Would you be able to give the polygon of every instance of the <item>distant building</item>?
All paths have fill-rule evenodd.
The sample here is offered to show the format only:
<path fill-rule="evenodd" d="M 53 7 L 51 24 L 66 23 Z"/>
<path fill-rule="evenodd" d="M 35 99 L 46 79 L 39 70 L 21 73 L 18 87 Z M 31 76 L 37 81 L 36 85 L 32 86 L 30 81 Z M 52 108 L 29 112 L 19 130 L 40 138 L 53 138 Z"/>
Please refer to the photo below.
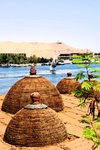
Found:
<path fill-rule="evenodd" d="M 8 56 L 21 55 L 25 56 L 26 58 L 26 53 L 0 53 L 0 55 L 2 55 L 6 54 Z"/>
<path fill-rule="evenodd" d="M 65 53 L 67 54 L 63 53 L 65 54 L 60 54 L 58 57 L 58 59 L 71 60 L 73 60 L 73 57 L 72 56 L 84 55 L 88 55 L 93 53 L 92 52 L 90 53 Z"/>
<path fill-rule="evenodd" d="M 100 53 L 94 53 L 94 56 L 95 54 L 97 58 L 100 58 Z"/>

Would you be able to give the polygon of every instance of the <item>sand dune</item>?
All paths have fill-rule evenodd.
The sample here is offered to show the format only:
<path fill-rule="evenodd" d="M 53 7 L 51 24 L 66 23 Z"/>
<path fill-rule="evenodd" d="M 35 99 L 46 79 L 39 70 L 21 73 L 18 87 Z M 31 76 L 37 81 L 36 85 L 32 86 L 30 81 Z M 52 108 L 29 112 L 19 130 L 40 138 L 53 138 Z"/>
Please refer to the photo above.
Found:
<path fill-rule="evenodd" d="M 35 54 L 36 56 L 41 57 L 47 58 L 54 57 L 54 56 L 57 57 L 60 55 L 58 54 L 67 53 L 86 53 L 91 51 L 88 49 L 80 49 L 74 48 L 61 42 L 49 43 L 32 42 L 23 42 L 19 43 L 11 42 L 0 42 L 0 53 L 24 53 L 28 56 L 31 56 Z"/>

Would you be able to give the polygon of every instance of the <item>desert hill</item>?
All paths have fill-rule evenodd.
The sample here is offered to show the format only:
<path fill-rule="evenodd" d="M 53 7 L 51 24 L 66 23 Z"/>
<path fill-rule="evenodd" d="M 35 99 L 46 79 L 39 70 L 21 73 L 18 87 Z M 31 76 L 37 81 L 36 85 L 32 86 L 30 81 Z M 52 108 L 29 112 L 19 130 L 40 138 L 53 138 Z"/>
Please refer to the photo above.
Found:
<path fill-rule="evenodd" d="M 88 49 L 83 49 L 85 50 L 74 48 L 61 42 L 49 43 L 32 42 L 22 42 L 16 43 L 18 42 L 14 43 L 16 42 L 0 42 L 0 53 L 24 53 L 28 56 L 37 55 L 35 56 L 47 58 L 54 57 L 54 56 L 56 57 L 60 55 L 58 54 L 71 53 L 86 53 L 91 51 Z"/>

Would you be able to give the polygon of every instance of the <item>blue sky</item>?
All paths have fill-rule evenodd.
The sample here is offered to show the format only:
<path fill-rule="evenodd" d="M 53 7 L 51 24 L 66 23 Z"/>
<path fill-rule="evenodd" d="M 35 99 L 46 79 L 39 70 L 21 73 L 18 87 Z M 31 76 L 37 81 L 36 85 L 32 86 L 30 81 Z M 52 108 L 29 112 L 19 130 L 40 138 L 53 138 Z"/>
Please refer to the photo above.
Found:
<path fill-rule="evenodd" d="M 100 52 L 100 0 L 0 0 L 0 41 L 4 41 L 23 42 L 23 41 L 30 42 L 52 42 L 61 41 L 67 44 L 76 48 L 82 48 L 80 49 L 88 48 L 92 50 L 93 51 Z"/>

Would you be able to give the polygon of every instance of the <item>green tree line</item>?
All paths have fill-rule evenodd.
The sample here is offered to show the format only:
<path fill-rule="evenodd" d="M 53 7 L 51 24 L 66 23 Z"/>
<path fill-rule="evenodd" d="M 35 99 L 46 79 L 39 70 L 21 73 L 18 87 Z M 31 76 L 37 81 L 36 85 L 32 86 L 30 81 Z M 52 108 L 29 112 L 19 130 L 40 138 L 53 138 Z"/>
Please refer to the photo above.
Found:
<path fill-rule="evenodd" d="M 35 63 L 46 63 L 52 60 L 51 59 L 43 58 L 44 57 L 39 58 L 41 57 L 36 57 L 35 55 L 28 57 L 24 56 L 26 55 L 20 54 L 14 54 L 10 55 L 6 54 L 0 54 L 0 64 L 22 64 L 33 63 L 37 64 Z"/>

